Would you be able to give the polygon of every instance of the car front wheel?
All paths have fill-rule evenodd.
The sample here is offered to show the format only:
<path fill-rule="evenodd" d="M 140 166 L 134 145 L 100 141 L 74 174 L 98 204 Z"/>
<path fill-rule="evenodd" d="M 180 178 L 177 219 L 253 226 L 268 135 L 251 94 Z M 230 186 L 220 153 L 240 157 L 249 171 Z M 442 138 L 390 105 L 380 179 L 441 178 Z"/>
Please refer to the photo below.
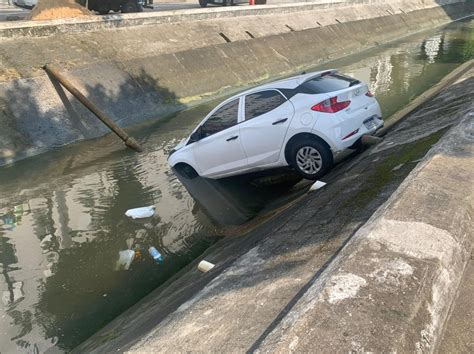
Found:
<path fill-rule="evenodd" d="M 176 172 L 187 179 L 193 179 L 199 176 L 199 175 L 194 168 L 184 163 L 178 163 L 174 168 Z"/>
<path fill-rule="evenodd" d="M 301 176 L 307 179 L 315 180 L 329 172 L 333 164 L 333 158 L 332 153 L 327 145 L 317 140 L 307 139 L 300 142 L 296 143 L 292 150 L 291 159 L 291 164 Z"/>
<path fill-rule="evenodd" d="M 199 2 L 200 6 L 204 8 L 205 7 L 207 7 L 208 3 L 208 1 L 206 0 L 199 0 Z"/>

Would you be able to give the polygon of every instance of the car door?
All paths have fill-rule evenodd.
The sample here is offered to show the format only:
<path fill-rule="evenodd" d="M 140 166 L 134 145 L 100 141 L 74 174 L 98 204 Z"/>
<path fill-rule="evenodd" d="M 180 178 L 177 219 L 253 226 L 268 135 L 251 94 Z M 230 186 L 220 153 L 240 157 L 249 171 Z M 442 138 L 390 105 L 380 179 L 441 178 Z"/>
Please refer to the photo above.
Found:
<path fill-rule="evenodd" d="M 247 159 L 241 143 L 240 128 L 238 124 L 240 97 L 229 102 L 225 103 L 213 112 L 205 122 L 201 126 L 201 139 L 193 144 L 193 150 L 194 156 L 202 176 L 213 177 L 228 175 L 245 168 L 247 165 Z"/>
<path fill-rule="evenodd" d="M 244 99 L 243 119 L 246 120 L 242 123 L 240 128 L 243 146 L 248 159 L 248 163 L 249 167 L 261 166 L 271 164 L 277 162 L 285 137 L 287 131 L 294 114 L 294 108 L 291 102 L 286 99 L 278 90 L 264 90 L 247 95 Z"/>

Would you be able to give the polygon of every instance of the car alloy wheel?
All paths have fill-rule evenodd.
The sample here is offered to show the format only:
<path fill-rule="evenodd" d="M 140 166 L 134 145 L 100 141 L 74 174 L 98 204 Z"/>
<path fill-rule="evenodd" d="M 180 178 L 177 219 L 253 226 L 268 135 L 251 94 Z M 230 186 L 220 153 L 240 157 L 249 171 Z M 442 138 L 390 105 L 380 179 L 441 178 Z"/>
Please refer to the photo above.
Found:
<path fill-rule="evenodd" d="M 309 175 L 314 175 L 318 173 L 321 169 L 323 163 L 321 155 L 318 150 L 310 146 L 304 146 L 299 149 L 296 154 L 296 163 L 299 169 L 305 173 Z"/>
<path fill-rule="evenodd" d="M 333 163 L 333 155 L 328 145 L 318 137 L 308 138 L 300 140 L 294 143 L 290 148 L 289 164 L 304 178 L 314 180 L 319 178 L 331 170 Z"/>

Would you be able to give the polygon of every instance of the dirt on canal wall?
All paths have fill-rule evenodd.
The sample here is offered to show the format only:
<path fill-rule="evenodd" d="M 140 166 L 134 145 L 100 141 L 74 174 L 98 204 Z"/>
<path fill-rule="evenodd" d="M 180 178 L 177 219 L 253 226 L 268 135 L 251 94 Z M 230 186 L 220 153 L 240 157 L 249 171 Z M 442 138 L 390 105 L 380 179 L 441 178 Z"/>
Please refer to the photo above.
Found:
<path fill-rule="evenodd" d="M 221 8 L 106 17 L 102 19 L 12 23 L 0 24 L 0 166 L 77 141 L 107 134 L 108 130 L 77 102 L 69 97 L 71 104 L 63 97 L 64 104 L 41 67 L 48 62 L 57 65 L 82 92 L 104 110 L 121 126 L 128 126 L 161 117 L 189 105 L 282 75 L 286 75 L 421 31 L 429 29 L 472 14 L 472 4 L 459 0 L 404 0 L 392 1 L 381 0 L 318 4 L 290 4 L 269 6 Z"/>

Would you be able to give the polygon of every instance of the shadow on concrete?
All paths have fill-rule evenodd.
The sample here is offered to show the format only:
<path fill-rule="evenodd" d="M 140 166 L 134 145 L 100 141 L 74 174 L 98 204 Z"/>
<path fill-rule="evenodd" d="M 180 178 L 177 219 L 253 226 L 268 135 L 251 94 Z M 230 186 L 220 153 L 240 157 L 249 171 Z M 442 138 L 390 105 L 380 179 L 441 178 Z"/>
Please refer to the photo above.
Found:
<path fill-rule="evenodd" d="M 456 20 L 459 19 L 459 7 L 464 8 L 464 12 L 466 15 L 472 15 L 474 12 L 474 4 L 473 2 L 469 0 L 459 3 L 460 2 L 457 3 L 453 1 L 447 0 L 435 0 L 435 2 L 441 6 L 444 11 L 452 20 Z"/>
<path fill-rule="evenodd" d="M 45 151 L 81 140 L 94 138 L 110 133 L 109 129 L 81 104 L 67 92 L 66 96 L 71 105 L 65 107 L 61 102 L 51 82 L 46 82 L 47 78 L 38 78 L 12 81 L 1 93 L 2 100 L 0 104 L 0 121 L 4 129 L 2 135 L 7 139 L 0 141 L 0 164 L 23 158 L 36 153 Z M 167 110 L 162 107 L 173 106 L 172 110 L 176 110 L 176 96 L 143 70 L 134 76 L 126 75 L 126 79 L 118 83 L 105 80 L 95 79 L 96 83 L 89 83 L 81 81 L 81 77 L 87 69 L 81 69 L 77 72 L 68 72 L 67 77 L 76 84 L 80 91 L 113 119 L 121 128 L 149 121 L 153 118 L 157 118 L 158 112 L 164 115 Z M 85 75 L 85 80 L 92 78 L 90 73 Z M 100 152 L 96 151 L 96 158 L 100 157 Z"/>

